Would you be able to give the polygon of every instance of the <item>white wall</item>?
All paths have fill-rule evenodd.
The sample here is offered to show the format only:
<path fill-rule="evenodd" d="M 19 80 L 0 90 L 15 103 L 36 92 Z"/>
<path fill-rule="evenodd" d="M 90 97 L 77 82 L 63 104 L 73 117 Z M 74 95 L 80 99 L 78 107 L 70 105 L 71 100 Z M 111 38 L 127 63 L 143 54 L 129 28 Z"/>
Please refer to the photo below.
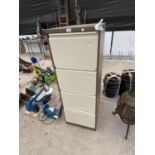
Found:
<path fill-rule="evenodd" d="M 32 38 L 32 36 L 36 37 L 38 35 L 34 34 L 32 35 L 20 35 L 19 38 L 26 38 L 27 37 Z"/>
<path fill-rule="evenodd" d="M 35 43 L 31 43 L 31 48 L 33 51 L 33 53 L 40 53 L 41 52 L 40 49 L 39 45 Z M 31 35 L 20 35 L 19 38 L 26 38 L 27 37 L 31 38 L 33 37 L 31 36 L 36 37 L 38 36 L 35 34 Z M 28 47 L 26 42 L 23 42 L 25 48 L 25 52 L 28 53 L 29 51 Z"/>
<path fill-rule="evenodd" d="M 114 33 L 113 42 L 112 51 L 111 55 L 114 56 L 132 56 L 130 55 L 134 56 L 135 52 L 135 31 L 115 31 Z M 109 56 L 110 54 L 110 50 L 111 42 L 112 32 L 106 32 L 105 35 L 104 50 L 104 54 L 105 56 Z"/>
<path fill-rule="evenodd" d="M 111 43 L 112 32 L 106 32 L 105 35 L 104 45 L 104 49 L 103 52 L 104 50 L 104 55 L 110 55 L 110 51 Z"/>
<path fill-rule="evenodd" d="M 112 49 L 112 55 L 116 56 L 114 55 L 129 56 L 134 55 L 135 51 L 135 32 L 133 31 L 116 31 L 118 32 L 114 32 L 113 44 Z"/>

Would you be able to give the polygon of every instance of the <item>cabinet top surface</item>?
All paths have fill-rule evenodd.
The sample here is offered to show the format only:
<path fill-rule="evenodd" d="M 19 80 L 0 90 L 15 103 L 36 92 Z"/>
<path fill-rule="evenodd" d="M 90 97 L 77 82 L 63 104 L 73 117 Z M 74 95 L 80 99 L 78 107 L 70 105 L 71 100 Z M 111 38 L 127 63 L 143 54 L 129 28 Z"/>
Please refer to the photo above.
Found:
<path fill-rule="evenodd" d="M 83 24 L 81 25 L 73 25 L 62 27 L 52 28 L 48 29 L 44 29 L 45 32 L 50 33 L 62 33 L 77 32 L 89 32 L 96 31 L 94 27 L 96 25 L 94 24 Z M 105 22 L 103 25 L 103 28 L 105 28 Z"/>

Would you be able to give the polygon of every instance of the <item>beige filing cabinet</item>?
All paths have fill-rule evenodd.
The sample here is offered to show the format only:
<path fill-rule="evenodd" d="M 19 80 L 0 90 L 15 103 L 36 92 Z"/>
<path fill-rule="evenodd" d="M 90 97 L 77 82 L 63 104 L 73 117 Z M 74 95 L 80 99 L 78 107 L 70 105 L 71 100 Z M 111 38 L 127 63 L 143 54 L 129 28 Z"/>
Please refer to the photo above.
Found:
<path fill-rule="evenodd" d="M 85 25 L 80 25 L 74 26 L 62 27 L 51 29 L 45 30 L 49 35 L 49 42 L 51 54 L 56 72 L 62 101 L 63 103 L 66 122 L 84 126 L 95 129 L 96 127 L 97 109 L 99 102 L 100 92 L 101 78 L 103 50 L 104 34 L 105 30 L 100 31 L 96 31 L 94 27 L 95 24 L 87 24 Z M 103 28 L 105 29 L 105 24 L 103 24 Z"/>

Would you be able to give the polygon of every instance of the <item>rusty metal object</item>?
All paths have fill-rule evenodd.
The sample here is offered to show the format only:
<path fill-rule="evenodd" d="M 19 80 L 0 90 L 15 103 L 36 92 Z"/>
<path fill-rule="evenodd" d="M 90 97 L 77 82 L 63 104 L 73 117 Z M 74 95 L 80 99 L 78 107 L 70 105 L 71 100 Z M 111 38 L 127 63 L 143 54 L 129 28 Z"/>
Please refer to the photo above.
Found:
<path fill-rule="evenodd" d="M 113 114 L 117 114 L 119 115 L 121 120 L 126 124 L 127 124 L 127 129 L 125 138 L 127 139 L 128 138 L 128 134 L 130 126 L 130 125 L 134 125 L 135 123 L 135 98 L 134 96 L 136 95 L 133 95 L 135 90 L 133 88 L 132 91 L 128 91 L 123 93 L 120 97 L 117 103 L 117 107 L 116 108 L 114 113 L 113 111 Z"/>

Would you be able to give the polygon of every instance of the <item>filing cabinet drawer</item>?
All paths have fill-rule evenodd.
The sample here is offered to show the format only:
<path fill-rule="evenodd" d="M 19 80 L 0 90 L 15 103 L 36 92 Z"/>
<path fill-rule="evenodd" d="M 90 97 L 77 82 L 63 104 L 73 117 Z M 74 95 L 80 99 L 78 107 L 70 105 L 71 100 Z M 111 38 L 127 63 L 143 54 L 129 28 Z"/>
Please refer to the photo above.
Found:
<path fill-rule="evenodd" d="M 57 74 L 60 87 L 61 91 L 76 93 L 82 94 L 85 95 L 90 95 L 95 96 L 96 94 L 96 72 L 80 71 L 61 69 L 56 69 Z"/>
<path fill-rule="evenodd" d="M 84 32 L 82 33 L 66 33 L 54 34 L 50 35 L 49 41 L 51 47 L 54 60 L 54 61 L 56 68 L 68 68 L 72 69 L 91 70 L 96 70 L 97 68 L 97 63 L 98 37 L 97 32 Z"/>
<path fill-rule="evenodd" d="M 75 109 L 87 112 L 94 114 L 95 114 L 96 102 L 96 96 L 91 96 L 83 95 L 72 93 L 65 92 L 61 92 L 62 99 L 64 107 L 67 108 Z"/>
<path fill-rule="evenodd" d="M 72 123 L 88 127 L 93 128 L 95 128 L 95 115 L 92 115 L 88 113 L 76 110 L 68 109 L 64 109 L 66 120 L 66 122 Z"/>

